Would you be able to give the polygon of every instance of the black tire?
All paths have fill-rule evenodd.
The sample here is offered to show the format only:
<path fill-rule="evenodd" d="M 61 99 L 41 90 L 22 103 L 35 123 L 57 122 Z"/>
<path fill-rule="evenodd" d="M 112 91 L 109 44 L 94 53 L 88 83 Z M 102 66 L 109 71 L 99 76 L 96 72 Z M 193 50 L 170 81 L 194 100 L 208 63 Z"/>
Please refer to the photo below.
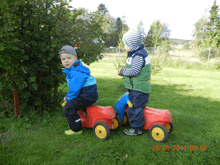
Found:
<path fill-rule="evenodd" d="M 149 131 L 149 134 L 152 139 L 156 142 L 160 142 L 161 143 L 167 140 L 168 138 L 168 133 L 167 129 L 163 126 L 159 124 L 156 124 L 152 126 L 151 127 Z"/>
<path fill-rule="evenodd" d="M 98 122 L 94 125 L 93 130 L 94 136 L 102 140 L 107 140 L 109 138 L 110 134 L 110 130 L 107 124 L 103 122 Z"/>

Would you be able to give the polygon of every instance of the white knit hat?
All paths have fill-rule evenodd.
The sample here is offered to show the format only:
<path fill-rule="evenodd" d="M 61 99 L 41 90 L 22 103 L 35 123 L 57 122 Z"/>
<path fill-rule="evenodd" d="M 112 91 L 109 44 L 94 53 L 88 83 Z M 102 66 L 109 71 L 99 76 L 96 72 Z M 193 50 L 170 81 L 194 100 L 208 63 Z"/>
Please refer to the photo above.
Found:
<path fill-rule="evenodd" d="M 143 39 L 141 32 L 137 30 L 132 30 L 127 32 L 126 32 L 123 37 L 122 39 L 125 45 L 129 47 L 128 48 L 132 51 L 133 51 L 139 48 L 139 46 L 141 46 Z"/>

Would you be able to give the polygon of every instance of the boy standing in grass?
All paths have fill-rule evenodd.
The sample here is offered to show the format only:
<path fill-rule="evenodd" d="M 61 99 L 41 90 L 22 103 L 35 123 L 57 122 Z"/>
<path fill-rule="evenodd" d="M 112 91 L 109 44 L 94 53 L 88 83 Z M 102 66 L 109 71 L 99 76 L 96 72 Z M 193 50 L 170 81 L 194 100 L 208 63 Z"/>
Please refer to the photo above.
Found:
<path fill-rule="evenodd" d="M 80 119 L 80 115 L 76 112 L 81 109 L 84 109 L 89 106 L 96 102 L 98 99 L 98 93 L 97 89 L 96 80 L 93 76 L 90 75 L 90 69 L 85 66 L 82 65 L 82 62 L 77 59 L 77 55 L 75 50 L 72 46 L 66 45 L 67 46 L 63 46 L 59 52 L 62 64 L 62 65 L 66 68 L 61 72 L 66 74 L 66 78 L 69 90 L 69 91 L 64 98 L 64 101 L 68 101 L 64 107 L 64 114 L 67 120 L 70 130 L 65 130 L 65 134 L 69 135 L 73 135 L 77 132 L 82 134 L 82 123 Z"/>
<path fill-rule="evenodd" d="M 145 121 L 144 112 L 143 114 L 143 109 L 146 105 L 148 103 L 149 95 L 150 91 L 151 93 L 151 74 L 150 59 L 142 43 L 143 37 L 142 39 L 142 35 L 140 31 L 127 31 L 129 32 L 125 33 L 122 39 L 126 49 L 128 53 L 127 54 L 126 68 L 121 68 L 118 70 L 118 74 L 122 76 L 124 76 L 124 87 L 128 89 L 130 100 L 133 105 L 132 109 L 128 107 L 129 121 L 131 125 L 132 128 L 128 130 L 128 129 L 124 130 L 125 135 L 142 135 L 142 131 Z"/>

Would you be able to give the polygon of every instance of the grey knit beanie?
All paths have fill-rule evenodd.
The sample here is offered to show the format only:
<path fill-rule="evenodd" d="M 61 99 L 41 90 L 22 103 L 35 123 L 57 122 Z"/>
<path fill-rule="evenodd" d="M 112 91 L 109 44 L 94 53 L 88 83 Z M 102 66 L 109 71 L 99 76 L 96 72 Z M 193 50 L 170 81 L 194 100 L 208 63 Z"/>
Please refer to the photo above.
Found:
<path fill-rule="evenodd" d="M 66 45 L 64 46 L 60 49 L 59 54 L 71 54 L 77 56 L 77 54 L 75 50 L 72 46 Z"/>
<path fill-rule="evenodd" d="M 122 40 L 127 47 L 128 45 L 128 48 L 132 51 L 133 51 L 139 48 L 139 46 L 141 46 L 143 39 L 141 32 L 137 30 L 129 30 L 131 31 L 126 32 L 123 36 Z"/>

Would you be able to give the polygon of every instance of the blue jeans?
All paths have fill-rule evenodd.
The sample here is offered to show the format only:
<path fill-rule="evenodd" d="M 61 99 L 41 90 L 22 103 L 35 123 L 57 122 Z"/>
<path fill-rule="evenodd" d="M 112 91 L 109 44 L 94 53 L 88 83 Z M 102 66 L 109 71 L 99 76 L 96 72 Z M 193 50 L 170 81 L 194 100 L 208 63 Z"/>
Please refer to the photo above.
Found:
<path fill-rule="evenodd" d="M 81 130 L 82 130 L 82 122 L 81 122 L 79 114 L 76 112 L 81 109 L 85 110 L 86 108 L 96 102 L 92 101 L 88 101 L 84 99 L 81 97 L 77 97 L 72 100 L 68 101 L 64 107 L 63 112 L 67 120 L 69 127 L 72 131 L 77 132 Z"/>
<path fill-rule="evenodd" d="M 140 130 L 141 131 L 142 131 L 145 121 L 144 113 L 143 112 L 143 108 L 147 105 L 149 98 L 149 94 L 148 94 L 141 92 L 132 90 L 128 90 L 130 99 L 132 104 L 133 104 L 133 107 L 131 108 L 128 107 L 129 121 L 132 128 L 136 131 Z"/>

